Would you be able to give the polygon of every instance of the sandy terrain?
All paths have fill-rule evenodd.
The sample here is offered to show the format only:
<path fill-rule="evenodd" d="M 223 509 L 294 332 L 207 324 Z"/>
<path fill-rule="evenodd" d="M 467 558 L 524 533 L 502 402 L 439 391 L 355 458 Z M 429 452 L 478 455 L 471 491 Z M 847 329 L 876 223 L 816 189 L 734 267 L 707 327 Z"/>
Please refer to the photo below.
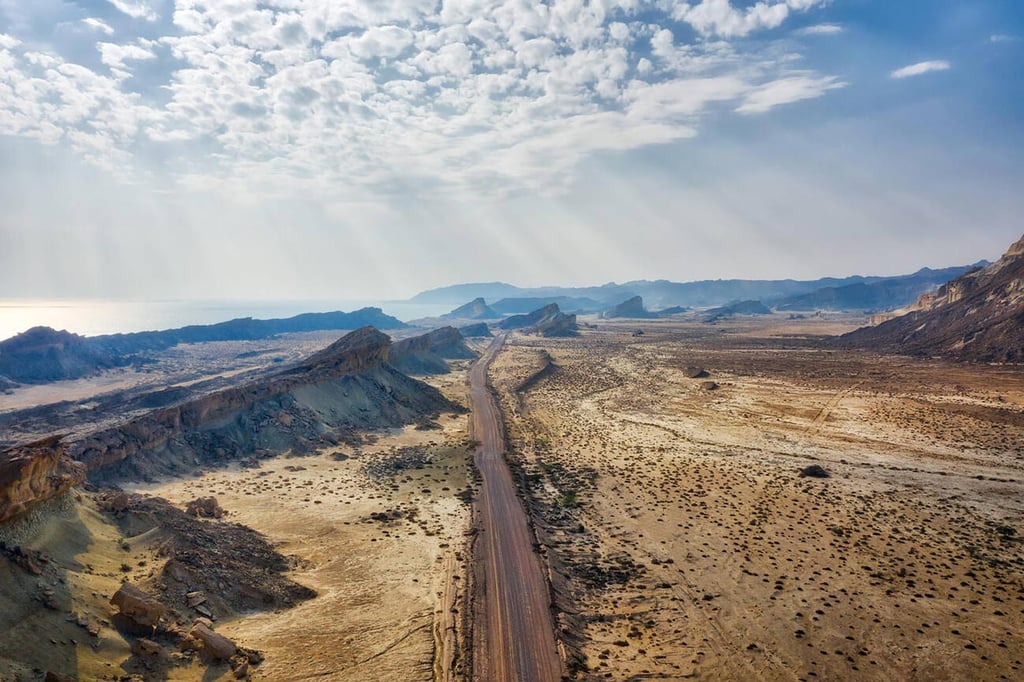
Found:
<path fill-rule="evenodd" d="M 234 468 L 209 472 L 198 478 L 172 481 L 135 488 L 182 504 L 197 497 L 213 495 L 229 513 L 229 518 L 267 535 L 283 554 L 296 557 L 300 566 L 289 577 L 317 591 L 316 598 L 287 611 L 251 615 L 220 625 L 217 631 L 266 653 L 266 661 L 254 671 L 253 680 L 364 679 L 395 681 L 435 679 L 435 655 L 450 662 L 438 679 L 456 678 L 449 668 L 459 669 L 461 641 L 449 639 L 463 595 L 456 588 L 465 577 L 468 521 L 469 455 L 466 416 L 444 416 L 441 431 L 417 431 L 412 427 L 370 439 L 364 446 L 332 448 L 310 457 L 273 459 L 256 469 Z M 430 381 L 464 401 L 464 370 Z M 191 679 L 185 669 L 180 680 Z"/>
<path fill-rule="evenodd" d="M 582 656 L 570 663 L 584 679 L 949 680 L 1020 679 L 1024 672 L 1024 548 L 1019 538 L 1024 520 L 1024 381 L 1019 369 L 957 366 L 935 362 L 814 350 L 798 337 L 816 331 L 812 321 L 790 322 L 776 315 L 767 321 L 708 324 L 598 322 L 579 339 L 541 339 L 514 335 L 491 369 L 507 418 L 520 473 L 527 489 L 560 600 L 562 638 Z M 831 478 L 798 477 L 802 467 L 822 465 Z M 690 378 L 687 366 L 706 367 L 709 376 Z M 548 353 L 557 366 L 528 382 L 545 364 Z"/>

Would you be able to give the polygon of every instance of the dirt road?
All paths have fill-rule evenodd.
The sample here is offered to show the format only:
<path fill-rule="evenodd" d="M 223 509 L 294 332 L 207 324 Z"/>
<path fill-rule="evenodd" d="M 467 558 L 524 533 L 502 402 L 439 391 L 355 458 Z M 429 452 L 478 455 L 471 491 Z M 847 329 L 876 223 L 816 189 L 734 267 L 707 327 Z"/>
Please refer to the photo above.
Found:
<path fill-rule="evenodd" d="M 485 682 L 539 682 L 558 681 L 561 677 L 561 663 L 556 647 L 549 595 L 540 560 L 533 550 L 533 537 L 508 468 L 503 459 L 505 444 L 498 407 L 487 385 L 487 371 L 490 363 L 501 347 L 504 338 L 499 335 L 470 371 L 471 435 L 481 443 L 475 455 L 476 465 L 482 477 L 482 488 L 477 502 L 476 515 L 479 533 L 475 549 L 475 587 L 473 641 L 473 679 Z"/>

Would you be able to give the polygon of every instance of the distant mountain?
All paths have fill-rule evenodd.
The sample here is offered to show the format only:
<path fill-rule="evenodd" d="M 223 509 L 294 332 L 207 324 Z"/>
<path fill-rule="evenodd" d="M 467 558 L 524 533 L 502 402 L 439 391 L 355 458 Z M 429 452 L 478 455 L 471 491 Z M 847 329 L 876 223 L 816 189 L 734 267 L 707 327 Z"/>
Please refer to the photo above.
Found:
<path fill-rule="evenodd" d="M 507 298 L 499 300 L 490 307 L 499 314 L 524 314 L 550 304 L 557 304 L 561 310 L 566 310 L 579 313 L 589 313 L 598 312 L 607 308 L 609 304 L 585 297 L 555 296 L 547 296 L 543 297 L 529 297 Z"/>
<path fill-rule="evenodd" d="M 670 307 L 655 311 L 654 314 L 659 317 L 668 317 L 682 314 L 688 312 L 690 308 L 679 306 L 672 306 Z"/>
<path fill-rule="evenodd" d="M 913 274 L 869 283 L 862 282 L 836 287 L 825 287 L 809 293 L 787 297 L 775 303 L 775 308 L 782 311 L 845 310 L 889 310 L 910 305 L 922 294 L 961 275 L 974 268 L 988 264 L 987 261 L 971 266 L 962 266 L 935 270 L 924 268 Z"/>
<path fill-rule="evenodd" d="M 615 318 L 622 318 L 643 319 L 657 317 L 653 313 L 649 312 L 644 306 L 643 300 L 641 296 L 634 296 L 618 304 L 603 313 L 602 317 L 610 319 Z"/>
<path fill-rule="evenodd" d="M 58 331 L 48 327 L 36 327 L 0 343 L 0 376 L 21 383 L 40 383 L 84 377 L 105 369 L 130 364 L 138 353 L 163 350 L 179 344 L 233 340 L 254 340 L 272 337 L 279 333 L 355 329 L 371 326 L 388 330 L 406 328 L 404 323 L 376 308 L 370 307 L 351 312 L 305 313 L 290 318 L 264 320 L 241 318 L 211 325 L 193 325 L 175 329 L 85 337 L 65 331 Z"/>
<path fill-rule="evenodd" d="M 968 270 L 972 266 L 964 266 L 892 277 L 857 276 L 811 280 L 711 280 L 684 282 L 674 282 L 666 280 L 641 280 L 590 287 L 559 287 L 555 286 L 526 288 L 500 282 L 462 284 L 434 289 L 417 294 L 409 302 L 458 305 L 468 300 L 479 297 L 498 302 L 490 306 L 498 313 L 525 313 L 527 308 L 526 304 L 515 310 L 501 307 L 502 299 L 535 299 L 534 304 L 558 303 L 562 309 L 595 312 L 605 309 L 633 296 L 641 296 L 650 308 L 657 309 L 673 306 L 698 307 L 722 306 L 737 300 L 759 300 L 768 305 L 828 288 L 839 288 L 856 284 L 865 284 L 919 277 L 926 272 L 931 272 L 932 283 L 937 285 L 943 276 L 950 279 Z M 587 299 L 598 305 L 593 307 L 589 304 L 575 305 L 559 299 L 564 298 Z"/>
<path fill-rule="evenodd" d="M 479 297 L 472 301 L 456 308 L 442 317 L 448 319 L 496 319 L 502 316 L 486 304 L 485 298 Z"/>
<path fill-rule="evenodd" d="M 858 347 L 887 352 L 927 356 L 942 356 L 964 361 L 999 362 L 1024 362 L 1024 237 L 1017 242 L 995 263 L 969 272 L 939 287 L 936 292 L 922 295 L 912 311 L 873 327 L 862 328 L 838 338 L 832 343 L 841 347 Z"/>

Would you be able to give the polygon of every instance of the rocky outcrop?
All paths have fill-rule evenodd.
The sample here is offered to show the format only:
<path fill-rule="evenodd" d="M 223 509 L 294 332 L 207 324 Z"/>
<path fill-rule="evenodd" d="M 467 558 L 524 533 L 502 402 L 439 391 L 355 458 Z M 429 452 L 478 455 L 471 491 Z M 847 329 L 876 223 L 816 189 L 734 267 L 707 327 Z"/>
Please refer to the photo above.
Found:
<path fill-rule="evenodd" d="M 255 452 L 302 452 L 327 438 L 336 442 L 348 432 L 413 423 L 429 415 L 460 409 L 431 387 L 405 375 L 388 364 L 391 338 L 369 326 L 349 334 L 295 366 L 258 380 L 144 414 L 121 425 L 84 436 L 69 446 L 73 457 L 86 465 L 90 480 L 144 479 L 158 473 L 179 473 L 204 463 L 218 463 L 250 456 Z"/>
<path fill-rule="evenodd" d="M 447 319 L 495 319 L 501 316 L 488 306 L 484 298 L 478 297 L 472 301 L 456 308 L 450 312 L 442 316 Z"/>
<path fill-rule="evenodd" d="M 499 323 L 499 327 L 504 330 L 520 329 L 528 333 L 536 333 L 547 337 L 560 336 L 572 336 L 578 334 L 578 329 L 575 315 L 567 315 L 561 312 L 557 304 L 553 303 L 524 315 L 514 315 L 504 319 Z"/>
<path fill-rule="evenodd" d="M 638 296 L 633 296 L 618 304 L 603 313 L 603 317 L 608 319 L 619 318 L 629 318 L 642 319 L 655 317 L 655 313 L 648 312 L 644 306 L 642 297 Z"/>
<path fill-rule="evenodd" d="M 85 467 L 70 458 L 60 436 L 55 436 L 46 439 L 8 449 L 0 453 L 0 524 L 20 515 L 36 504 L 59 495 L 75 485 L 83 483 L 85 479 Z"/>
<path fill-rule="evenodd" d="M 1024 362 L 1024 238 L 1017 242 L 995 263 L 968 273 L 941 286 L 936 292 L 922 296 L 908 313 L 875 326 L 859 329 L 836 339 L 833 344 L 840 347 L 857 347 L 912 355 L 944 357 L 964 361 L 999 362 Z"/>
<path fill-rule="evenodd" d="M 476 338 L 491 337 L 493 336 L 490 329 L 486 323 L 483 322 L 464 326 L 458 329 L 464 338 Z"/>
<path fill-rule="evenodd" d="M 389 356 L 389 363 L 397 369 L 406 373 L 416 375 L 449 373 L 450 369 L 446 361 L 448 359 L 473 359 L 477 354 L 468 347 L 462 334 L 458 329 L 448 326 L 440 328 L 419 336 L 401 340 L 393 344 Z"/>

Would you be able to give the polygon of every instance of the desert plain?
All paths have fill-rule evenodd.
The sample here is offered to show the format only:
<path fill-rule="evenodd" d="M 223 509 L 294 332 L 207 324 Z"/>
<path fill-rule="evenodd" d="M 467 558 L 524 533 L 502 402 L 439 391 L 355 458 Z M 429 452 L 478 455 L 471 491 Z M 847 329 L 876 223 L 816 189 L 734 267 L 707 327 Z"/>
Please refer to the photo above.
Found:
<path fill-rule="evenodd" d="M 797 319 L 775 314 L 717 322 L 581 318 L 581 335 L 562 339 L 509 332 L 489 371 L 509 440 L 506 456 L 526 508 L 546 570 L 565 677 L 580 680 L 1015 680 L 1024 675 L 1024 384 L 1019 368 L 836 350 L 824 338 L 864 323 L 857 315 Z M 216 631 L 260 652 L 263 660 L 245 671 L 253 680 L 474 680 L 469 664 L 474 495 L 478 495 L 466 414 L 451 413 L 426 428 L 391 428 L 304 452 L 121 486 L 127 493 L 160 496 L 181 509 L 197 498 L 214 496 L 228 521 L 255 529 L 288 561 L 287 578 L 317 595 L 286 608 L 220 611 Z M 98 506 L 96 490 L 87 490 L 4 532 L 68 568 L 49 587 L 6 566 L 4 596 L 25 609 L 6 615 L 0 654 L 15 661 L 20 641 L 36 641 L 39 659 L 83 679 L 234 679 L 230 666 L 181 663 L 148 671 L 125 664 L 132 644 L 110 625 L 108 599 L 124 579 L 144 586 L 160 579 L 160 533 L 116 524 Z M 467 405 L 468 360 L 456 360 L 450 373 L 421 377 L 458 405 Z M 214 365 L 218 387 L 239 368 L 228 362 Z M 10 669 L 0 679 L 32 679 L 30 669 Z M 10 404 L 22 408 L 31 396 L 14 394 Z M 102 387 L 80 392 L 102 403 Z M 57 609 L 38 609 L 39 599 L 57 600 Z M 290 353 L 316 345 L 307 336 Z M 260 371 L 251 354 L 245 371 Z M 62 407 L 71 416 L 86 408 Z"/>

